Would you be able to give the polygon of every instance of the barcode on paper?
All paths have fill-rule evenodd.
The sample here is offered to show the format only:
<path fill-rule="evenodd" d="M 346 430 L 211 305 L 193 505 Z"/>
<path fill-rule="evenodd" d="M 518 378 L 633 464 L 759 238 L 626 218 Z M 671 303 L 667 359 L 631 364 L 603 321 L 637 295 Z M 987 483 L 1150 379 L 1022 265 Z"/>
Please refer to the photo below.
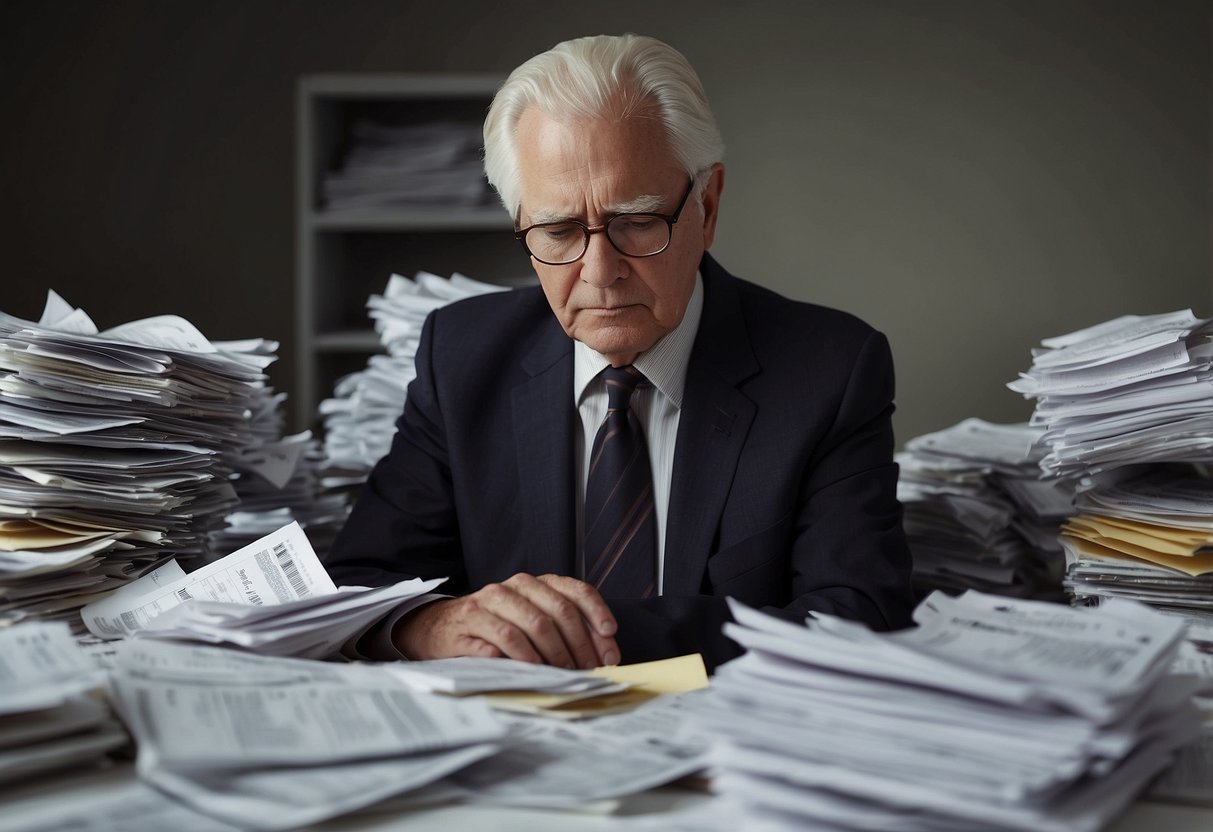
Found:
<path fill-rule="evenodd" d="M 273 546 L 274 555 L 296 594 L 298 598 L 308 597 L 310 593 L 303 579 L 293 558 L 292 553 L 285 542 Z"/>

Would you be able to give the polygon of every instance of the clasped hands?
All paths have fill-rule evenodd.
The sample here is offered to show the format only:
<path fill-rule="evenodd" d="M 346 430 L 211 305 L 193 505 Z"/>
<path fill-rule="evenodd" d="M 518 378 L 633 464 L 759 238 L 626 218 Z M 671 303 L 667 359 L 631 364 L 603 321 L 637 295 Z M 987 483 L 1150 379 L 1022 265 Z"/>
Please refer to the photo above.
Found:
<path fill-rule="evenodd" d="M 420 660 L 462 656 L 502 657 L 566 668 L 586 669 L 602 665 L 617 665 L 621 656 L 615 638 L 618 623 L 595 587 L 573 578 L 551 574 L 539 576 L 519 573 L 500 583 L 489 584 L 468 595 L 430 602 L 400 619 L 392 630 L 392 641 L 409 657 Z"/>

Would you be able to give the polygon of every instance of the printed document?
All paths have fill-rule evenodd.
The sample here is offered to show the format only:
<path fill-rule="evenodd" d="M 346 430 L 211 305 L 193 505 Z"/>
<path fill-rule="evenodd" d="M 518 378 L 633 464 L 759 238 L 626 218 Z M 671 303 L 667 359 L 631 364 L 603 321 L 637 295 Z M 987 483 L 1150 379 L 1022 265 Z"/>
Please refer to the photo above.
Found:
<path fill-rule="evenodd" d="M 100 638 L 111 639 L 127 636 L 146 626 L 152 618 L 193 598 L 255 605 L 283 603 L 313 596 L 333 594 L 338 590 L 318 559 L 299 524 L 293 523 L 219 560 L 164 586 L 146 577 L 132 584 L 126 592 L 90 604 L 81 611 L 88 630 Z"/>

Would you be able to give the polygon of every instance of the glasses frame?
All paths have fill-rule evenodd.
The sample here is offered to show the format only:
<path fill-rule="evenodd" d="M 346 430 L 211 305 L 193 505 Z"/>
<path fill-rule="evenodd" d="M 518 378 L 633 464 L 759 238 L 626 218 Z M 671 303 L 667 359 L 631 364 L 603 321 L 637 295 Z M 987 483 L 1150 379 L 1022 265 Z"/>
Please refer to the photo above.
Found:
<path fill-rule="evenodd" d="M 610 217 L 602 224 L 595 226 L 588 226 L 577 220 L 565 220 L 547 223 L 537 223 L 522 229 L 514 231 L 514 236 L 522 245 L 528 255 L 541 263 L 555 266 L 572 264 L 582 259 L 588 250 L 590 239 L 593 234 L 606 232 L 612 222 L 620 218 L 647 217 L 664 221 L 667 226 L 667 241 L 662 248 L 649 254 L 639 255 L 629 254 L 621 250 L 607 232 L 606 239 L 617 252 L 626 257 L 643 258 L 655 256 L 665 251 L 672 240 L 673 226 L 678 220 L 694 188 L 695 179 L 692 175 L 687 189 L 675 211 L 669 215 L 653 212 L 637 212 L 616 214 Z M 532 229 L 571 224 L 581 227 L 583 234 L 583 248 L 581 253 L 573 259 L 559 262 L 551 262 L 538 257 L 530 249 L 526 242 L 526 236 Z"/>

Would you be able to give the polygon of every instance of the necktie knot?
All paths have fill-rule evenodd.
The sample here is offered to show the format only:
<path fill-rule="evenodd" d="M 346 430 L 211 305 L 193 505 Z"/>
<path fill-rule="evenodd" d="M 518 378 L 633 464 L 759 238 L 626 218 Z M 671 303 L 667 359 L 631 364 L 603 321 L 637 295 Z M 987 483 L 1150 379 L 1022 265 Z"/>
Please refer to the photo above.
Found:
<path fill-rule="evenodd" d="M 627 410 L 633 393 L 639 384 L 645 380 L 644 375 L 631 364 L 620 367 L 609 366 L 601 372 L 606 385 L 609 410 Z"/>

